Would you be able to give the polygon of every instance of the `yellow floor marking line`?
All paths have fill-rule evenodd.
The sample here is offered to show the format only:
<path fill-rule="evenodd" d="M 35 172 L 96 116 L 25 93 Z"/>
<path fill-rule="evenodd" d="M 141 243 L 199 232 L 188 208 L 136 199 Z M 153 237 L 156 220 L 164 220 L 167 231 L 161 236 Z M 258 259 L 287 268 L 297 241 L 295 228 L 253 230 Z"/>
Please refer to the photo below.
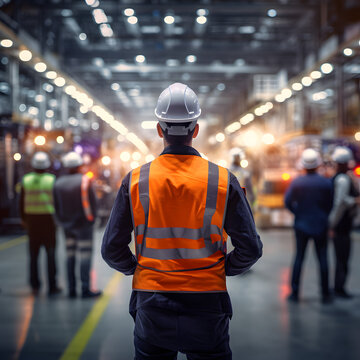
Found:
<path fill-rule="evenodd" d="M 2 251 L 15 246 L 26 242 L 27 240 L 27 236 L 25 235 L 11 240 L 4 243 L 0 244 L 0 251 Z"/>
<path fill-rule="evenodd" d="M 61 360 L 78 360 L 81 356 L 85 348 L 98 324 L 104 312 L 107 307 L 110 300 L 113 296 L 122 277 L 122 274 L 117 272 L 112 277 L 108 283 L 105 290 L 103 294 L 96 302 L 72 340 L 64 352 L 60 359 Z"/>

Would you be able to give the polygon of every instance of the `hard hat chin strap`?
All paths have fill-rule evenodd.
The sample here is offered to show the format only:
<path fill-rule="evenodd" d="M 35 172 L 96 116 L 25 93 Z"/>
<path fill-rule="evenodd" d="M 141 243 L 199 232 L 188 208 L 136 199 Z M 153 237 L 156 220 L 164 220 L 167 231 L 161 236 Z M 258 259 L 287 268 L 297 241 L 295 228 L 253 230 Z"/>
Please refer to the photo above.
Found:
<path fill-rule="evenodd" d="M 197 123 L 197 121 L 192 121 L 188 126 L 180 125 L 176 125 L 176 123 L 173 125 L 169 125 L 165 122 L 161 121 L 159 121 L 160 126 L 164 132 L 165 131 L 167 130 L 167 134 L 169 135 L 180 136 L 185 136 L 192 132 L 194 129 Z"/>

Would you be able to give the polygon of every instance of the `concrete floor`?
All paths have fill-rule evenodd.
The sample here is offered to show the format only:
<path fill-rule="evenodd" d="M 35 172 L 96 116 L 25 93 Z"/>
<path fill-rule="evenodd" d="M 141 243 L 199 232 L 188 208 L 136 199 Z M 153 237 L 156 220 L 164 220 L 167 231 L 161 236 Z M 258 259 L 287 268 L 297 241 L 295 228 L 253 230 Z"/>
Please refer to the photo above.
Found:
<path fill-rule="evenodd" d="M 293 248 L 293 236 L 290 230 L 274 230 L 261 233 L 264 246 L 264 255 L 252 271 L 243 276 L 228 278 L 228 286 L 233 305 L 234 315 L 231 325 L 231 343 L 234 359 L 265 360 L 277 359 L 296 360 L 343 360 L 360 359 L 360 250 L 360 234 L 354 234 L 351 273 L 348 287 L 356 296 L 350 301 L 336 300 L 332 305 L 321 305 L 319 295 L 317 269 L 312 243 L 308 251 L 304 270 L 302 300 L 299 304 L 290 304 L 285 300 L 289 290 L 288 282 Z M 114 272 L 102 261 L 99 251 L 102 232 L 97 230 L 92 275 L 94 287 L 104 289 L 112 278 L 113 284 L 108 295 L 98 300 L 67 299 L 65 294 L 49 299 L 46 295 L 46 288 L 38 298 L 33 297 L 27 284 L 27 261 L 26 242 L 1 250 L 1 246 L 13 237 L 0 237 L 0 359 L 43 360 L 59 359 L 63 360 L 74 359 L 129 360 L 133 358 L 133 345 L 132 341 L 133 323 L 128 311 L 128 305 L 131 289 L 131 278 L 123 276 L 113 279 Z M 59 282 L 65 290 L 64 253 L 64 239 L 59 235 L 57 254 Z M 46 270 L 44 250 L 41 254 L 42 269 Z M 331 274 L 333 274 L 333 264 L 332 247 L 330 247 Z M 85 320 L 96 325 L 93 331 L 87 323 L 81 328 Z M 99 316 L 98 324 L 90 314 Z M 72 343 L 71 352 L 64 352 Z M 177 359 L 186 359 L 181 353 Z"/>

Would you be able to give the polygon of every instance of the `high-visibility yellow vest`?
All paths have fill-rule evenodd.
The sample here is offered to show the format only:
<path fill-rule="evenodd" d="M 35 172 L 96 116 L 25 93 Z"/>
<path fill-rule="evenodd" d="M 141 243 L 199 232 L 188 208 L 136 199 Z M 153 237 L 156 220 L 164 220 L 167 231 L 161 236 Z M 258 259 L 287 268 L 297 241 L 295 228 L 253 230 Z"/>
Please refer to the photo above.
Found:
<path fill-rule="evenodd" d="M 130 201 L 133 219 L 138 264 L 133 279 L 133 289 L 146 291 L 181 292 L 226 292 L 225 262 L 227 234 L 224 230 L 225 213 L 227 202 L 229 183 L 229 173 L 227 169 L 216 165 L 198 156 L 165 154 L 145 165 L 132 171 L 130 183 Z"/>
<path fill-rule="evenodd" d="M 24 210 L 25 214 L 54 214 L 55 211 L 53 203 L 53 189 L 55 180 L 55 176 L 51 174 L 47 173 L 40 173 L 33 172 L 26 174 L 23 178 L 24 200 Z"/>

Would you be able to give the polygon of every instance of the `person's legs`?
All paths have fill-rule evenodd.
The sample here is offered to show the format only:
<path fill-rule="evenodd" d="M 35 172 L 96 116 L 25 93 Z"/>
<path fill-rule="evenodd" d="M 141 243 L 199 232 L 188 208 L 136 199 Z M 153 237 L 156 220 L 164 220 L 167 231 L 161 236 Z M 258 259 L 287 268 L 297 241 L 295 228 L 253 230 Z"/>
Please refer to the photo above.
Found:
<path fill-rule="evenodd" d="M 76 287 L 75 268 L 76 260 L 75 256 L 76 252 L 76 242 L 74 238 L 72 237 L 66 237 L 66 245 L 67 265 L 68 287 L 69 294 L 68 292 L 69 297 L 75 297 L 76 295 Z"/>
<path fill-rule="evenodd" d="M 140 337 L 136 335 L 134 336 L 135 356 L 135 360 L 177 360 L 177 351 L 175 351 L 164 348 L 159 347 L 148 342 L 140 338 Z"/>
<path fill-rule="evenodd" d="M 38 292 L 41 284 L 39 279 L 38 268 L 38 259 L 40 248 L 40 242 L 37 236 L 30 231 L 29 232 L 28 234 L 29 238 L 29 244 L 30 266 L 30 284 L 35 295 Z"/>
<path fill-rule="evenodd" d="M 329 296 L 328 273 L 327 247 L 327 234 L 326 232 L 322 234 L 314 237 L 315 248 L 319 263 L 320 276 L 321 282 L 322 295 L 324 300 L 326 299 L 324 298 Z"/>
<path fill-rule="evenodd" d="M 54 224 L 49 224 L 49 227 L 44 234 L 44 238 L 47 240 L 44 243 L 46 249 L 47 255 L 48 280 L 48 290 L 49 294 L 53 294 L 58 293 L 60 289 L 57 287 L 56 274 L 56 262 L 55 257 L 56 235 L 56 230 Z"/>
<path fill-rule="evenodd" d="M 334 244 L 336 256 L 336 260 L 335 283 L 335 292 L 342 294 L 345 290 L 345 285 L 346 279 L 348 272 L 348 262 L 350 254 L 350 248 L 351 242 L 350 235 L 350 231 L 336 231 L 333 241 L 334 241 Z"/>
<path fill-rule="evenodd" d="M 292 295 L 295 301 L 298 296 L 300 288 L 300 282 L 302 266 L 308 241 L 310 236 L 299 230 L 295 229 L 296 245 L 296 253 L 294 262 L 291 282 L 292 290 Z"/>

